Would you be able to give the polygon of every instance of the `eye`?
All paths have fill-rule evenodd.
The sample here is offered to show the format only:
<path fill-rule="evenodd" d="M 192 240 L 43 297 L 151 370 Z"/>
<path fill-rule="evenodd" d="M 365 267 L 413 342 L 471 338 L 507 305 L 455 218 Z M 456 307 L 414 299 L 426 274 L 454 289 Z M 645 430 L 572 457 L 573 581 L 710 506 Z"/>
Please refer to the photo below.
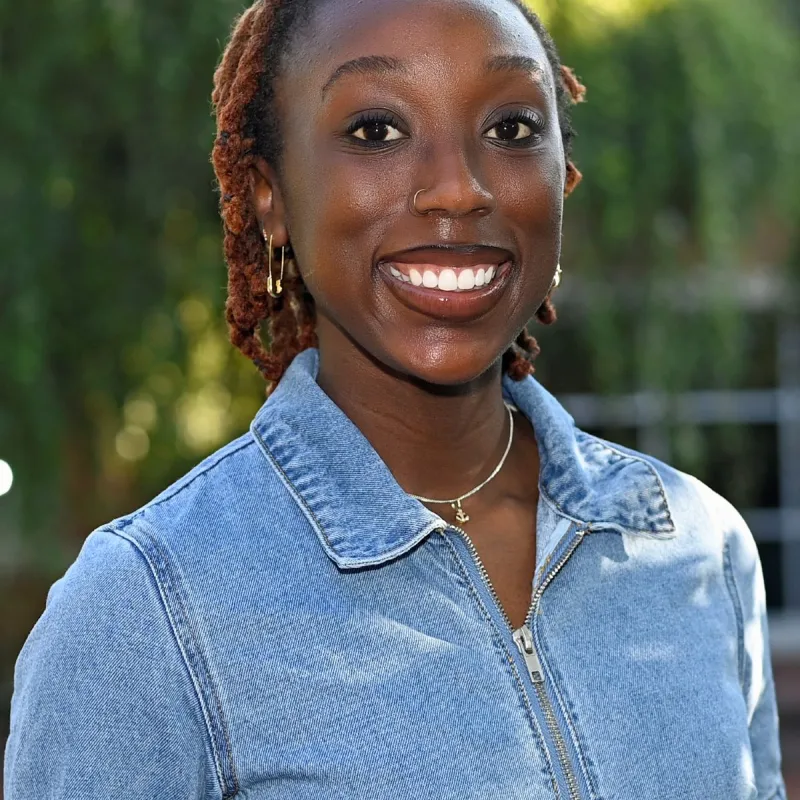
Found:
<path fill-rule="evenodd" d="M 357 140 L 359 144 L 366 146 L 379 146 L 406 138 L 406 134 L 401 130 L 399 121 L 392 115 L 383 112 L 363 115 L 356 119 L 348 126 L 347 133 L 351 138 Z"/>
<path fill-rule="evenodd" d="M 513 111 L 508 113 L 498 122 L 493 125 L 486 134 L 488 138 L 507 144 L 518 146 L 536 143 L 544 130 L 545 125 L 543 119 L 528 112 Z"/>

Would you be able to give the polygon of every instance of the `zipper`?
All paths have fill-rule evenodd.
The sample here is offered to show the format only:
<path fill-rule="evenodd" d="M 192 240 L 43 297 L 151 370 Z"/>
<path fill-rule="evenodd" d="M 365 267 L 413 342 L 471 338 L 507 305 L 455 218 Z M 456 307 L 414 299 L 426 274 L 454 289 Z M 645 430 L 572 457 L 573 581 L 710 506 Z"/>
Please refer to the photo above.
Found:
<path fill-rule="evenodd" d="M 580 796 L 576 777 L 570 765 L 566 744 L 557 723 L 554 710 L 544 687 L 544 673 L 535 646 L 530 628 L 525 624 L 513 634 L 514 640 L 524 659 L 534 685 L 535 690 L 541 704 L 545 718 L 555 744 L 559 761 L 566 778 L 570 799 L 579 800 Z"/>
<path fill-rule="evenodd" d="M 510 630 L 514 641 L 523 657 L 545 717 L 546 723 L 555 745 L 559 761 L 567 783 L 570 800 L 580 800 L 578 781 L 570 763 L 567 747 L 558 725 L 553 706 L 546 692 L 544 672 L 535 646 L 531 629 L 526 621 L 519 629 L 515 630 L 500 600 L 474 544 L 466 531 L 454 525 L 447 526 L 459 533 L 467 545 L 482 578 L 487 586 Z M 526 619 L 532 619 L 544 591 L 567 561 L 585 536 L 586 530 L 578 530 L 574 540 L 533 594 Z M 444 535 L 446 529 L 439 528 L 439 532 Z"/>

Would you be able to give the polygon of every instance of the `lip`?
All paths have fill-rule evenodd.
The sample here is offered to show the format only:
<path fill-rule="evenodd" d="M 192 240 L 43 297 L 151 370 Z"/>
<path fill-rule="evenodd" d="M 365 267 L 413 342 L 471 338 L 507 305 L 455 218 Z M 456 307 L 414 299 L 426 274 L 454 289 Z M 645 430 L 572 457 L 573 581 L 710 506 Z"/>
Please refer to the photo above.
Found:
<path fill-rule="evenodd" d="M 377 271 L 392 294 L 404 305 L 412 310 L 441 321 L 464 322 L 473 321 L 483 316 L 496 306 L 508 285 L 513 269 L 513 262 L 509 259 L 498 263 L 497 272 L 491 283 L 486 286 L 466 291 L 450 292 L 413 285 L 393 276 L 389 270 L 388 259 L 380 259 Z M 486 262 L 486 254 L 478 255 L 478 261 L 472 264 L 461 263 L 457 266 L 471 266 Z M 414 258 L 423 258 L 423 252 L 414 253 Z M 451 260 L 444 262 L 443 266 L 455 266 Z M 398 261 L 397 254 L 392 254 L 391 261 Z M 430 251 L 425 251 L 424 259 L 430 258 Z M 403 263 L 416 263 L 413 261 L 404 261 Z"/>
<path fill-rule="evenodd" d="M 514 262 L 514 254 L 505 248 L 488 245 L 470 243 L 466 244 L 427 244 L 381 255 L 378 259 L 378 265 L 384 262 L 405 263 L 421 263 L 437 265 L 443 267 L 466 268 L 489 264 L 499 265 L 508 261 Z"/>

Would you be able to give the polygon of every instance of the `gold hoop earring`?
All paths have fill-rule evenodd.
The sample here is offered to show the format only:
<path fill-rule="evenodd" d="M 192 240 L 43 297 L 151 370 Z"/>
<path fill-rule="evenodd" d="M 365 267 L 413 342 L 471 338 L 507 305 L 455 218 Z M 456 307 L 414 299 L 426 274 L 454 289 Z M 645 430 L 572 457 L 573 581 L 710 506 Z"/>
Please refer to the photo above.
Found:
<path fill-rule="evenodd" d="M 561 283 L 562 277 L 562 269 L 560 263 L 557 266 L 556 272 L 553 280 L 552 287 L 554 289 L 559 287 Z"/>
<path fill-rule="evenodd" d="M 281 259 L 280 276 L 275 282 L 273 287 L 272 267 L 273 261 L 273 235 L 270 233 L 268 241 L 266 233 L 264 233 L 264 238 L 267 243 L 268 255 L 268 275 L 267 290 L 269 295 L 274 298 L 278 298 L 282 293 L 282 283 L 284 275 L 285 259 L 285 246 L 281 246 Z"/>

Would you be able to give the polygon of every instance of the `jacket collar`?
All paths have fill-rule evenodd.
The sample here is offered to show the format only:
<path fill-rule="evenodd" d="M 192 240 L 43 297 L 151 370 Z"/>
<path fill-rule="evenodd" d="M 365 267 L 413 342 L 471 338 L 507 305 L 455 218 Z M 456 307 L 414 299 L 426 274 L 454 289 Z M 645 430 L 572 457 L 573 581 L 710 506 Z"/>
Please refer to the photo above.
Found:
<path fill-rule="evenodd" d="M 361 567 L 382 563 L 403 554 L 436 529 L 446 525 L 442 518 L 405 493 L 366 438 L 317 384 L 318 350 L 312 348 L 297 355 L 275 390 L 256 415 L 249 428 L 263 452 L 315 530 L 326 553 L 340 568 Z M 604 529 L 660 538 L 672 537 L 674 527 L 661 480 L 654 467 L 643 458 L 616 448 L 575 428 L 573 418 L 532 376 L 518 383 L 506 377 L 503 381 L 503 395 L 533 423 L 540 451 L 540 492 L 559 514 L 593 530 Z"/>

